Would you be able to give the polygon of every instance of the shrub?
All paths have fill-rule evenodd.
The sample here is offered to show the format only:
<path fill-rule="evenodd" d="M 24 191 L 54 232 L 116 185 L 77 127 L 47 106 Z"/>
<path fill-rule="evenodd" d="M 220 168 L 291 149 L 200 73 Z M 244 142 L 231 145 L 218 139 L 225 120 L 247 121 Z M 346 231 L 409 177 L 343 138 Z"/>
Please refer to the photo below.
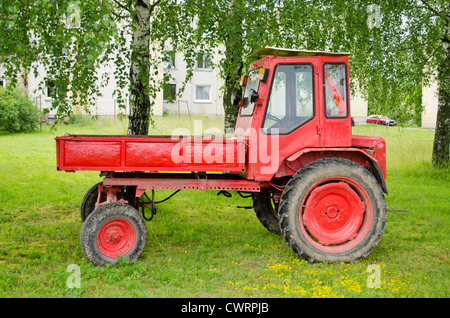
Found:
<path fill-rule="evenodd" d="M 0 86 L 0 131 L 18 132 L 31 131 L 37 128 L 39 121 L 39 113 L 37 107 L 34 106 L 32 101 L 27 98 L 19 88 L 11 88 L 5 89 Z"/>

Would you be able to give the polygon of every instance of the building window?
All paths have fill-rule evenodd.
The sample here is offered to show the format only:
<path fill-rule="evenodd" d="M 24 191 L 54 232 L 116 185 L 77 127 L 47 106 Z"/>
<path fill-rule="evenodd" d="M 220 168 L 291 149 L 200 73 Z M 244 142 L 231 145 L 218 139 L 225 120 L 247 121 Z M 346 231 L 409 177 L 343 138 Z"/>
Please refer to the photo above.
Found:
<path fill-rule="evenodd" d="M 210 95 L 210 86 L 204 85 L 197 85 L 196 88 L 195 97 L 196 101 L 209 101 L 211 100 Z"/>
<path fill-rule="evenodd" d="M 169 102 L 175 101 L 176 99 L 176 84 L 165 84 L 164 86 L 163 93 L 163 97 L 164 101 Z"/>
<path fill-rule="evenodd" d="M 166 51 L 164 53 L 163 62 L 163 66 L 166 70 L 167 69 L 175 68 L 175 51 Z"/>
<path fill-rule="evenodd" d="M 211 57 L 209 54 L 201 53 L 197 53 L 197 69 L 200 69 L 211 70 Z"/>
<path fill-rule="evenodd" d="M 0 87 L 2 87 L 6 88 L 6 83 L 5 79 L 1 78 L 0 79 Z"/>
<path fill-rule="evenodd" d="M 48 80 L 46 81 L 45 94 L 46 98 L 51 99 L 53 99 L 55 96 L 55 85 L 54 81 L 50 80 Z"/>

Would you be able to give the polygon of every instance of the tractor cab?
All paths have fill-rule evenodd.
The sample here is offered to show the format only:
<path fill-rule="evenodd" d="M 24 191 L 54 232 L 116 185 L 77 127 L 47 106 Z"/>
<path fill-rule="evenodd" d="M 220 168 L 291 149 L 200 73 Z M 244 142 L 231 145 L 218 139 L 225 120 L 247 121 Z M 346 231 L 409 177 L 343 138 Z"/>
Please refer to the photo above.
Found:
<path fill-rule="evenodd" d="M 305 145 L 319 147 L 334 146 L 351 146 L 351 124 L 349 98 L 349 92 L 348 53 L 335 53 L 274 48 L 264 48 L 254 53 L 249 57 L 256 59 L 250 66 L 248 74 L 241 77 L 241 81 L 244 91 L 239 111 L 236 127 L 241 133 L 249 128 L 260 129 L 264 134 L 284 136 L 288 138 L 297 137 L 307 139 Z M 307 135 L 299 131 L 307 129 Z M 315 134 L 311 134 L 311 127 L 315 130 Z"/>
<path fill-rule="evenodd" d="M 235 129 L 235 135 L 248 140 L 248 166 L 246 178 L 262 181 L 266 181 L 287 175 L 291 175 L 310 161 L 317 159 L 319 155 L 347 157 L 360 150 L 355 147 L 374 148 L 375 139 L 352 137 L 351 130 L 349 76 L 348 53 L 336 53 L 275 48 L 260 49 L 249 57 L 255 59 L 250 65 L 248 73 L 241 78 L 241 83 L 244 88 L 242 100 L 234 98 L 235 105 L 240 107 Z M 368 153 L 365 149 L 360 161 L 362 165 L 367 165 L 365 157 Z M 384 158 L 380 159 L 384 170 Z"/>

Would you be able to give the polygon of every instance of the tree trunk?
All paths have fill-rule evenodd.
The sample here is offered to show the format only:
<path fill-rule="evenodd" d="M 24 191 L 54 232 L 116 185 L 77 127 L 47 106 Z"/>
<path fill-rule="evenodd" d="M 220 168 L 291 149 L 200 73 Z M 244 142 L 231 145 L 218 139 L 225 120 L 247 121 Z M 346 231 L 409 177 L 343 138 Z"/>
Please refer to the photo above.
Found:
<path fill-rule="evenodd" d="M 240 56 L 233 52 L 229 52 L 230 55 L 234 53 L 234 56 L 227 57 L 226 67 L 231 67 L 232 69 L 227 71 L 227 75 L 225 81 L 225 86 L 223 100 L 223 104 L 225 115 L 224 123 L 225 133 L 234 131 L 235 126 L 239 110 L 239 107 L 232 105 L 231 100 L 232 94 L 241 95 L 243 90 L 239 87 L 236 87 L 236 83 L 239 82 L 243 66 L 243 64 Z"/>
<path fill-rule="evenodd" d="M 438 108 L 432 159 L 433 163 L 438 166 L 449 166 L 449 154 L 450 132 L 450 24 L 447 24 L 447 31 L 443 40 L 443 53 L 444 55 L 439 66 L 438 73 Z"/>
<path fill-rule="evenodd" d="M 148 134 L 151 105 L 149 94 L 150 64 L 149 58 L 150 42 L 150 0 L 136 1 L 133 19 L 133 29 L 131 49 L 132 50 L 130 72 L 130 83 L 131 87 L 130 96 L 130 112 L 128 130 L 128 135 L 146 135 Z"/>
<path fill-rule="evenodd" d="M 231 95 L 234 94 L 241 95 L 242 88 L 236 85 L 238 84 L 242 74 L 243 64 L 242 56 L 243 52 L 243 35 L 244 37 L 242 26 L 243 19 L 239 8 L 235 1 L 231 0 L 229 9 L 228 18 L 232 23 L 229 26 L 231 30 L 227 30 L 227 34 L 224 42 L 226 48 L 225 53 L 224 69 L 225 79 L 225 86 L 223 100 L 223 104 L 225 115 L 224 125 L 225 133 L 234 131 L 235 126 L 239 110 L 237 106 L 232 105 L 231 100 Z"/>

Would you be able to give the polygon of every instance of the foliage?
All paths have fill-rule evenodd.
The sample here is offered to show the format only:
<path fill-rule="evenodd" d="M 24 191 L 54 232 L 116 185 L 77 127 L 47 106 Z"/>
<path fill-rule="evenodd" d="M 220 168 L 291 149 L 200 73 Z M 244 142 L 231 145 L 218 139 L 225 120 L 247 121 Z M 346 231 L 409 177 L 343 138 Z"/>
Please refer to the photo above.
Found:
<path fill-rule="evenodd" d="M 317 5 L 325 10 L 321 22 L 327 31 L 325 34 L 332 48 L 353 52 L 351 60 L 351 74 L 356 83 L 368 97 L 370 106 L 378 112 L 389 116 L 402 118 L 413 112 L 419 114 L 422 108 L 419 102 L 421 85 L 433 79 L 438 80 L 439 108 L 433 154 L 435 163 L 449 163 L 450 126 L 448 122 L 450 115 L 450 100 L 448 96 L 450 71 L 449 63 L 450 53 L 450 14 L 447 0 L 412 0 L 378 1 L 359 0 L 354 2 L 330 1 L 316 1 Z"/>
<path fill-rule="evenodd" d="M 55 84 L 54 89 L 54 101 L 53 105 L 58 111 L 58 117 L 64 118 L 70 111 L 70 103 L 74 105 L 91 103 L 99 92 L 98 80 L 100 75 L 96 71 L 101 62 L 113 53 L 114 47 L 111 42 L 113 36 L 117 34 L 116 24 L 111 15 L 107 15 L 106 2 L 90 1 L 47 1 L 2 1 L 0 8 L 0 15 L 2 23 L 1 33 L 0 60 L 7 69 L 9 76 L 14 80 L 22 69 L 34 72 L 37 77 L 37 65 L 41 62 L 46 71 L 42 84 L 51 81 Z"/>
<path fill-rule="evenodd" d="M 152 108 L 157 92 L 171 79 L 159 68 L 164 55 L 156 53 L 170 45 L 174 51 L 183 52 L 188 66 L 186 81 L 192 76 L 196 53 L 219 47 L 223 57 L 218 65 L 225 80 L 224 101 L 227 128 L 233 126 L 237 111 L 230 103 L 229 95 L 240 90 L 236 83 L 251 61 L 245 57 L 254 50 L 266 46 L 274 46 L 303 49 L 351 52 L 350 71 L 353 88 L 358 88 L 368 98 L 371 110 L 401 119 L 412 113 L 421 114 L 420 91 L 423 82 L 428 83 L 434 71 L 439 84 L 440 97 L 435 148 L 435 162 L 448 162 L 450 133 L 448 122 L 450 115 L 449 81 L 450 18 L 447 0 L 373 0 L 341 1 L 269 0 L 262 2 L 254 0 L 142 0 L 68 1 L 58 0 L 25 1 L 4 0 L 0 6 L 1 29 L 0 62 L 7 65 L 9 74 L 14 78 L 22 68 L 37 70 L 37 62 L 42 63 L 48 72 L 44 79 L 55 81 L 55 105 L 61 117 L 70 112 L 70 104 L 91 105 L 100 93 L 99 88 L 113 76 L 118 88 L 115 93 L 121 107 L 127 97 L 131 102 L 131 109 L 129 133 L 146 134 L 152 117 Z M 113 73 L 98 74 L 100 65 L 111 65 Z"/>
<path fill-rule="evenodd" d="M 417 0 L 383 1 L 379 0 L 337 1 L 322 0 L 312 1 L 289 0 L 285 1 L 269 0 L 262 4 L 251 0 L 238 0 L 226 1 L 212 0 L 203 2 L 204 10 L 198 13 L 200 26 L 197 30 L 211 43 L 225 45 L 225 56 L 221 65 L 224 78 L 227 79 L 225 91 L 230 90 L 240 78 L 231 75 L 238 70 L 245 70 L 249 62 L 244 56 L 258 48 L 270 46 L 328 51 L 342 51 L 351 52 L 350 63 L 350 75 L 352 82 L 352 89 L 358 89 L 368 99 L 370 111 L 394 117 L 402 123 L 413 115 L 418 122 L 422 112 L 421 91 L 423 83 L 427 84 L 433 78 L 438 79 L 440 103 L 435 144 L 443 145 L 432 152 L 441 160 L 448 163 L 449 157 L 450 126 L 448 122 L 450 115 L 450 100 L 448 96 L 450 45 L 450 17 L 447 0 Z M 225 93 L 224 98 L 225 113 L 231 106 Z"/>
<path fill-rule="evenodd" d="M 177 1 L 145 0 L 141 1 L 121 0 L 107 0 L 103 1 L 91 0 L 82 1 L 44 0 L 40 1 L 28 0 L 19 1 L 5 0 L 0 5 L 0 62 L 7 70 L 7 75 L 14 80 L 23 71 L 32 72 L 37 76 L 40 64 L 46 69 L 41 86 L 51 80 L 54 84 L 54 97 L 53 106 L 57 111 L 57 117 L 62 119 L 71 113 L 72 106 L 81 105 L 89 112 L 97 97 L 101 95 L 100 89 L 111 80 L 115 81 L 117 88 L 114 93 L 121 108 L 125 108 L 125 100 L 129 97 L 131 104 L 130 134 L 146 134 L 151 117 L 151 109 L 156 95 L 167 78 L 158 75 L 158 68 L 162 60 L 162 54 L 155 54 L 164 44 L 169 37 L 176 40 L 177 35 L 188 37 L 192 19 L 186 12 L 181 12 Z M 110 68 L 108 72 L 99 72 L 101 67 Z"/>
<path fill-rule="evenodd" d="M 16 88 L 11 88 L 5 89 L 0 86 L 0 131 L 19 132 L 31 131 L 37 128 L 39 121 L 39 115 L 37 107 L 26 97 L 20 89 Z"/>

